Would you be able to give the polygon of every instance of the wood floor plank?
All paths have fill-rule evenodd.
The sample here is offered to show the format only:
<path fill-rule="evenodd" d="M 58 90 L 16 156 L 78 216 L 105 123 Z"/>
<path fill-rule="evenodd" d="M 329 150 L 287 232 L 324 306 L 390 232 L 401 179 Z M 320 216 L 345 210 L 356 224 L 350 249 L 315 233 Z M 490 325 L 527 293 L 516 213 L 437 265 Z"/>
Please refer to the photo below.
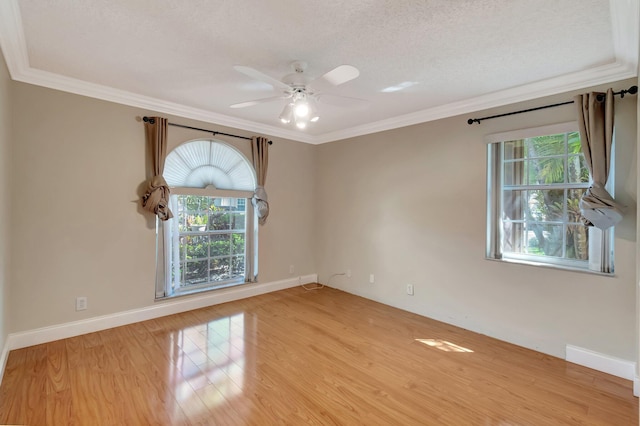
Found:
<path fill-rule="evenodd" d="M 25 367 L 27 348 L 14 350 L 9 353 L 1 386 L 0 387 L 0 401 L 1 405 L 0 414 L 0 424 L 9 424 L 16 423 L 13 419 L 25 418 L 25 414 L 22 411 L 22 397 L 26 390 L 23 384 L 27 372 Z"/>
<path fill-rule="evenodd" d="M 632 396 L 631 382 L 532 351 L 329 288 L 308 292 L 299 287 L 10 352 L 0 390 L 0 424 L 76 425 L 303 425 L 638 425 L 638 400 Z"/>
<path fill-rule="evenodd" d="M 47 376 L 48 380 L 47 393 L 49 395 L 54 395 L 59 392 L 69 391 L 70 388 L 69 377 L 67 373 L 69 368 L 67 358 L 66 346 L 63 341 L 55 341 L 46 345 L 47 357 Z"/>

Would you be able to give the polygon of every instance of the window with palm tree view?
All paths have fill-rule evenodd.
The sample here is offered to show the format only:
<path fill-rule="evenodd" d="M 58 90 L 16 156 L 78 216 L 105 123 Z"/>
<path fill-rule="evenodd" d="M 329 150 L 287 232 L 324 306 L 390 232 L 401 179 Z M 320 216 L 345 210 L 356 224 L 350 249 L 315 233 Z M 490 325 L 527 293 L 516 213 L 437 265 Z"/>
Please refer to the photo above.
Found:
<path fill-rule="evenodd" d="M 489 213 L 491 246 L 489 256 L 495 258 L 526 261 L 578 268 L 600 270 L 600 258 L 602 250 L 602 231 L 582 224 L 579 205 L 580 199 L 590 185 L 590 176 L 581 147 L 579 131 L 559 133 L 511 140 L 489 144 L 490 171 L 489 176 Z"/>

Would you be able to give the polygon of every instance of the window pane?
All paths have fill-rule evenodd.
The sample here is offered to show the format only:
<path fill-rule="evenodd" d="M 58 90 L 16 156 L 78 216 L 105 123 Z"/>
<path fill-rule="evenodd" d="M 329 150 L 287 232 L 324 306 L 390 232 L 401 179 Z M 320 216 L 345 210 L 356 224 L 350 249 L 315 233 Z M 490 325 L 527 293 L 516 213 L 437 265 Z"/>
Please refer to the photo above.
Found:
<path fill-rule="evenodd" d="M 529 184 L 533 185 L 540 184 L 545 184 L 564 183 L 564 158 L 553 157 L 555 158 L 543 158 L 533 159 L 528 161 L 528 166 Z"/>
<path fill-rule="evenodd" d="M 583 154 L 577 155 L 570 155 L 568 158 L 568 182 L 572 183 L 589 182 L 589 171 L 586 165 L 586 161 Z"/>
<path fill-rule="evenodd" d="M 230 238 L 230 234 L 216 234 L 210 236 L 210 257 L 221 256 L 225 256 L 230 254 L 231 246 Z"/>
<path fill-rule="evenodd" d="M 180 240 L 184 241 L 184 246 L 186 250 L 186 259 L 195 259 L 206 258 L 208 257 L 207 236 L 197 236 L 189 235 L 184 237 Z"/>
<path fill-rule="evenodd" d="M 565 134 L 559 134 L 555 135 L 542 136 L 526 139 L 525 142 L 527 145 L 528 153 L 527 157 L 529 158 L 555 156 L 561 156 L 565 155 Z"/>
<path fill-rule="evenodd" d="M 245 229 L 245 213 L 241 212 L 234 212 L 231 216 L 231 229 L 236 230 L 240 230 Z"/>
<path fill-rule="evenodd" d="M 187 218 L 188 231 L 202 232 L 206 230 L 207 226 L 208 219 L 206 215 L 198 214 L 200 215 L 189 215 Z"/>
<path fill-rule="evenodd" d="M 502 234 L 503 238 L 502 245 L 502 249 L 504 253 L 525 253 L 526 241 L 525 223 L 516 223 L 506 222 L 503 223 Z"/>
<path fill-rule="evenodd" d="M 209 228 L 211 230 L 225 230 L 230 229 L 229 225 L 230 215 L 229 213 L 221 209 L 216 207 L 214 212 L 210 215 Z"/>
<path fill-rule="evenodd" d="M 564 216 L 564 189 L 555 189 L 553 190 L 541 190 L 529 191 L 529 197 L 528 201 L 530 216 L 531 220 L 542 222 L 551 221 L 562 221 Z"/>
<path fill-rule="evenodd" d="M 232 253 L 235 254 L 244 254 L 245 250 L 245 235 L 241 233 L 236 233 L 232 234 Z"/>
<path fill-rule="evenodd" d="M 527 165 L 525 161 L 515 161 L 511 162 L 504 162 L 504 184 L 509 186 L 516 185 L 522 185 L 526 184 L 526 169 Z"/>
<path fill-rule="evenodd" d="M 510 141 L 504 142 L 503 146 L 504 152 L 504 160 L 517 159 L 522 159 L 526 157 L 526 148 L 525 144 L 523 140 L 517 140 L 515 141 Z"/>
<path fill-rule="evenodd" d="M 245 260 L 244 256 L 234 256 L 231 260 L 231 276 L 234 278 L 242 277 L 244 276 L 245 268 Z"/>
<path fill-rule="evenodd" d="M 577 154 L 582 152 L 580 137 L 579 132 L 572 132 L 567 134 L 568 140 L 568 153 L 571 154 Z"/>
<path fill-rule="evenodd" d="M 510 220 L 523 220 L 526 218 L 527 198 L 527 191 L 517 190 L 505 190 L 503 193 L 503 219 Z"/>
<path fill-rule="evenodd" d="M 567 197 L 567 217 L 568 215 L 567 221 L 570 223 L 581 223 L 582 216 L 580 212 L 579 202 L 586 191 L 586 189 L 569 189 Z"/>
<path fill-rule="evenodd" d="M 202 260 L 204 261 L 186 262 L 185 273 L 185 284 L 188 285 L 203 283 L 208 282 L 207 268 L 208 260 Z"/>
<path fill-rule="evenodd" d="M 222 281 L 231 278 L 230 273 L 230 260 L 229 256 L 224 258 L 210 259 L 209 263 L 210 275 L 210 280 L 213 282 L 218 281 Z"/>
<path fill-rule="evenodd" d="M 588 260 L 589 248 L 589 236 L 588 227 L 581 225 L 567 225 L 566 252 L 566 257 L 570 259 Z"/>
<path fill-rule="evenodd" d="M 528 224 L 528 229 L 526 233 L 527 241 L 526 254 L 560 257 L 562 256 L 563 236 L 563 225 L 558 225 Z"/>

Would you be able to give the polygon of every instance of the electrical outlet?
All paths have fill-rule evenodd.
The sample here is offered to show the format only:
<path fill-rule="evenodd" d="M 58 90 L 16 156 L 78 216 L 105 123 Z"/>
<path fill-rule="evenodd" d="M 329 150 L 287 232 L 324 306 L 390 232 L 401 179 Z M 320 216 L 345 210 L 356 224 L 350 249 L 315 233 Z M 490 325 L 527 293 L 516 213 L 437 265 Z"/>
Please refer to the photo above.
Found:
<path fill-rule="evenodd" d="M 347 269 L 346 274 L 347 278 L 351 278 L 352 276 L 351 269 Z"/>
<path fill-rule="evenodd" d="M 406 289 L 407 294 L 410 295 L 414 295 L 414 286 L 411 284 L 407 284 Z"/>
<path fill-rule="evenodd" d="M 77 297 L 76 300 L 76 311 L 86 310 L 87 308 L 87 297 Z"/>
<path fill-rule="evenodd" d="M 294 265 L 290 265 L 289 269 L 289 273 L 292 274 L 294 274 L 295 270 Z"/>
<path fill-rule="evenodd" d="M 374 274 L 370 274 L 369 280 L 370 284 L 373 284 L 375 282 L 374 278 Z"/>

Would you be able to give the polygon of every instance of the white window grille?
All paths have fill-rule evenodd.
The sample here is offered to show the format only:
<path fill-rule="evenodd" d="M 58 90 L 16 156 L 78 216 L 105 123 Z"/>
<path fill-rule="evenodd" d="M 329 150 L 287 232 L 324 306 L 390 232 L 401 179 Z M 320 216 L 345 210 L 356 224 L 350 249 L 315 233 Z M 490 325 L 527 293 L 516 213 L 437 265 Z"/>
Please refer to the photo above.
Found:
<path fill-rule="evenodd" d="M 170 204 L 174 217 L 158 225 L 158 272 L 156 282 L 156 297 L 161 298 L 236 285 L 257 280 L 257 219 L 250 201 L 256 184 L 255 173 L 250 163 L 242 153 L 224 142 L 212 140 L 199 140 L 182 144 L 168 154 L 165 163 L 164 176 L 171 189 Z"/>
<path fill-rule="evenodd" d="M 583 225 L 578 202 L 590 184 L 590 175 L 581 150 L 580 136 L 575 122 L 538 128 L 522 130 L 489 137 L 488 154 L 487 204 L 488 208 L 487 253 L 488 258 L 598 272 L 613 273 L 612 231 L 604 231 Z"/>

